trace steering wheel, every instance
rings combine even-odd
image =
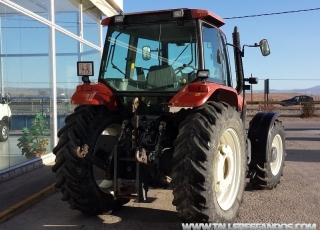
[[[195,70],[197,69],[192,66],[193,65],[187,64],[182,64],[184,65],[177,67],[178,68],[174,69],[175,75],[179,75],[177,74],[182,73],[182,71],[186,68],[191,68],[193,72]]]

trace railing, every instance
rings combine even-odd
[[[12,112],[12,130],[20,130],[24,127],[28,127],[31,125],[31,121],[33,117],[36,113],[46,114],[48,119],[50,119],[50,99],[17,99],[19,100],[14,100],[10,103],[10,107]],[[298,105],[286,106],[281,106],[279,102],[271,101],[267,102],[259,101],[247,101],[247,112],[248,116],[253,115],[259,111],[277,111],[286,116],[300,116],[302,112],[304,102]],[[59,99],[57,102],[58,128],[61,128],[65,125],[64,120],[67,115],[72,113],[76,105],[71,104],[70,100]],[[315,105],[315,114],[320,115],[320,101],[316,101],[312,103]]]
[[[11,109],[12,115],[12,121],[11,130],[22,130],[23,127],[27,127],[30,128],[33,118],[36,113],[46,114],[47,119],[50,120],[50,99],[13,99],[9,105]],[[65,124],[64,120],[67,115],[73,112],[76,105],[70,104],[70,100],[58,99],[57,102],[57,123],[58,129],[62,128]]]
[[[48,114],[50,113],[50,99],[18,99],[14,100],[10,103],[10,107],[13,115],[34,115],[35,113]],[[308,104],[306,103],[300,103],[299,105],[281,106],[279,101],[270,101],[266,102],[262,101],[247,101],[247,110],[256,110],[260,111],[265,110],[269,108],[273,108],[279,110],[297,110],[302,111],[303,104]],[[73,112],[76,105],[70,104],[70,100],[62,99],[57,99],[57,111],[58,115],[67,115]],[[315,110],[320,110],[320,101],[316,101],[311,103],[315,105]]]
[[[12,114],[15,115],[32,115],[36,113],[47,114],[51,113],[50,112],[50,99],[16,99],[11,101],[9,106],[10,106]],[[57,102],[57,111],[58,115],[66,115],[72,113],[75,107],[75,105],[71,104],[69,100],[62,99],[58,99]]]

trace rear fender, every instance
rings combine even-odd
[[[71,102],[72,104],[81,105],[103,105],[107,107],[110,111],[118,111],[118,106],[117,104],[115,95],[113,93],[105,84],[101,83],[85,83],[77,86],[76,91],[72,96],[71,98]]]
[[[169,105],[169,112],[176,112],[183,108],[189,108],[198,107],[202,105],[208,101],[221,101],[225,102],[234,107],[241,110],[242,106],[238,107],[242,104],[242,101],[239,101],[238,95],[235,89],[225,86],[214,83],[207,83],[203,84],[202,82],[194,82],[184,87],[170,100]]]
[[[272,127],[275,121],[278,117],[280,115],[279,113],[271,112],[258,112],[252,119],[249,124],[248,137],[250,139],[251,143],[251,149],[256,151],[257,152],[266,154],[268,150],[268,141],[270,130]],[[254,164],[257,162],[252,162],[249,164]]]

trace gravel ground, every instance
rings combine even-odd
[[[280,114],[280,119],[283,120],[320,120],[320,108],[316,110],[315,111],[315,116],[306,118],[302,118],[300,109],[298,107],[294,107],[290,109],[285,109],[282,107],[272,110],[270,111],[276,112]],[[257,108],[249,108],[247,111],[247,120],[250,120],[255,114],[259,112],[259,109]]]
[[[280,118],[285,126],[286,138],[286,165],[284,169],[284,175],[281,179],[281,183],[273,190],[253,190],[249,183],[244,194],[244,201],[241,207],[239,216],[236,220],[237,223],[293,223],[291,224],[304,223],[317,224],[317,229],[320,229],[320,182],[319,178],[320,172],[320,127],[319,118],[313,118],[303,119],[292,113],[292,110],[281,110],[283,115]],[[169,230],[182,229],[181,222],[177,220],[176,210],[172,203],[173,198],[171,190],[158,189],[156,190],[151,189],[148,195],[150,198],[147,203],[138,203],[131,201],[120,210],[113,213],[91,217],[82,214],[77,211],[71,210],[66,202],[61,202],[61,193],[56,193],[25,211],[0,225],[0,229],[27,229],[50,229],[126,229],[165,229]],[[257,112],[248,112],[248,120]]]
[[[317,223],[317,229],[320,229],[320,182],[319,178],[320,172],[320,121],[320,116],[309,118],[300,118],[293,110],[280,110],[285,116],[279,118],[285,126],[286,138],[286,148],[287,154],[286,161],[286,165],[284,169],[284,175],[280,183],[277,188],[271,191],[262,191],[252,190],[249,184],[244,195],[245,198],[240,210],[240,215],[236,221],[240,223],[246,222],[273,223]],[[290,124],[287,129],[285,124]],[[250,119],[250,115],[247,117]]]

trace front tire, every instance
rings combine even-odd
[[[173,203],[177,208],[178,216],[183,222],[233,222],[237,216],[242,202],[245,185],[246,169],[245,137],[243,125],[239,115],[235,110],[225,103],[209,102],[204,105],[192,111],[184,121],[179,125],[179,134],[174,144],[172,184],[174,198]]]
[[[262,146],[266,146],[266,151],[261,151],[255,146],[253,146],[252,151],[252,161],[255,164],[250,164],[250,170],[255,170],[256,174],[254,178],[250,180],[254,187],[258,189],[272,189],[276,187],[280,183],[280,179],[283,173],[284,164],[286,155],[285,148],[285,133],[281,121],[276,119],[269,131],[269,135]]]
[[[70,204],[70,208],[94,215],[118,208],[130,200],[125,199],[115,200],[111,190],[112,186],[112,181],[105,178],[105,172],[95,166],[87,160],[77,156],[77,149],[85,145],[89,146],[88,154],[97,156],[107,162],[113,146],[117,143],[117,139],[121,130],[121,124],[118,114],[112,113],[102,106],[80,106],[75,109],[75,112],[66,118],[66,125],[58,133],[59,141],[53,152],[56,156],[56,162],[52,169],[56,174],[57,181],[55,186],[63,193],[62,200],[66,201]]]
[[[7,124],[8,123],[6,123],[2,121],[0,121],[0,142],[4,142],[8,140],[9,134],[9,128]]]

